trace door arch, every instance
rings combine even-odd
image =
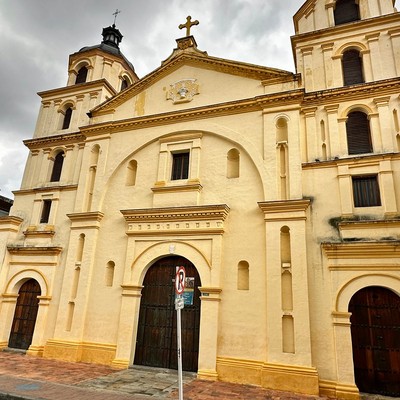
[[[134,364],[147,366],[177,369],[177,350],[176,327],[175,294],[174,281],[177,266],[185,266],[187,278],[194,278],[193,305],[185,305],[181,313],[182,327],[182,366],[184,371],[197,371],[198,365],[199,334],[200,322],[200,292],[198,288],[201,284],[199,275],[194,265],[185,258],[177,256],[171,256],[160,259],[149,268],[144,278],[140,308],[135,355]]]
[[[41,294],[41,289],[39,283],[33,279],[29,279],[20,287],[17,301],[8,345],[10,348],[14,348],[27,350],[31,344],[35,326],[39,305],[39,300],[38,298]]]
[[[371,286],[362,289],[355,293],[349,302],[349,310],[352,314],[350,318],[355,380],[360,392],[373,393],[391,396],[400,396],[400,297],[390,290],[379,286]]]

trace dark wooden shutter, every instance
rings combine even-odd
[[[65,153],[61,152],[57,154],[54,160],[53,168],[51,177],[50,181],[52,182],[56,182],[60,180],[61,174],[64,158],[64,154]]]
[[[364,83],[362,60],[359,51],[353,49],[347,51],[343,53],[342,64],[344,84],[346,86],[355,84]]]
[[[370,153],[373,151],[372,146],[371,139],[368,116],[362,112],[356,111],[348,114],[348,119],[346,123],[346,127],[348,148],[348,154],[357,154]]]
[[[72,115],[72,109],[70,106],[65,112],[62,128],[63,129],[68,129],[69,127]]]
[[[371,176],[364,176],[352,177],[353,189],[354,207],[365,207],[380,206],[381,204],[379,188],[377,177],[375,174]]]
[[[359,8],[358,4],[356,4],[355,0],[337,0],[334,12],[335,25],[338,25],[354,21],[360,20]]]
[[[86,82],[88,70],[87,67],[83,66],[83,68],[82,66],[78,72],[75,83],[77,84]]]

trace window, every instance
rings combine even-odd
[[[50,181],[52,182],[56,182],[60,180],[61,174],[64,158],[64,154],[63,152],[59,152],[56,156],[54,160],[53,168]]]
[[[175,180],[186,179],[188,178],[189,166],[189,152],[184,152],[180,153],[176,153],[172,154],[173,159],[172,162],[172,171],[171,180]]]
[[[51,207],[52,201],[50,200],[43,200],[42,212],[40,220],[40,223],[48,223],[50,214]]]
[[[355,0],[337,0],[334,12],[335,25],[338,25],[354,21],[360,20],[359,7]]]
[[[228,151],[227,156],[227,178],[238,178],[240,173],[240,154],[238,150],[236,149],[232,149]]]
[[[84,66],[80,68],[76,77],[75,85],[76,84],[82,83],[86,82],[88,71],[87,67],[85,66]]]
[[[370,130],[368,116],[364,113],[359,111],[355,111],[348,114],[348,118],[346,124],[346,128],[348,148],[348,154],[358,154],[369,153],[373,152],[371,140]]]
[[[362,60],[359,50],[351,49],[344,52],[342,59],[343,81],[345,86],[362,83],[364,83],[363,70],[362,64]]]
[[[353,187],[354,207],[365,207],[380,206],[381,204],[379,188],[377,177],[375,174],[371,176],[364,176],[352,177]]]
[[[134,186],[136,182],[137,170],[137,161],[135,160],[130,160],[128,164],[126,176],[126,185],[129,186]]]
[[[69,128],[72,114],[72,108],[70,107],[68,108],[67,108],[65,112],[64,117],[62,128],[63,129],[67,129]]]
[[[121,91],[122,91],[129,87],[130,85],[130,83],[127,78],[124,78],[122,81],[121,87]]]

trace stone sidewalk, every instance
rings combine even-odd
[[[125,370],[116,370],[109,367],[82,363],[72,363],[33,357],[20,353],[2,351],[0,355],[0,400],[67,400],[89,399],[94,400],[173,400],[178,399],[177,386],[177,371],[140,367],[135,367]],[[195,374],[184,373],[184,400],[239,400],[243,399],[256,400],[322,400],[326,397],[308,396],[285,392],[268,390],[253,386],[200,380],[196,379]],[[366,396],[362,399],[381,399],[381,397]]]

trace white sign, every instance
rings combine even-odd
[[[178,295],[175,300],[175,310],[182,309],[184,308],[184,298],[180,295]]]
[[[178,295],[182,294],[184,290],[185,286],[185,279],[186,275],[185,268],[182,266],[178,267],[177,268],[177,269],[175,281],[175,290]]]

